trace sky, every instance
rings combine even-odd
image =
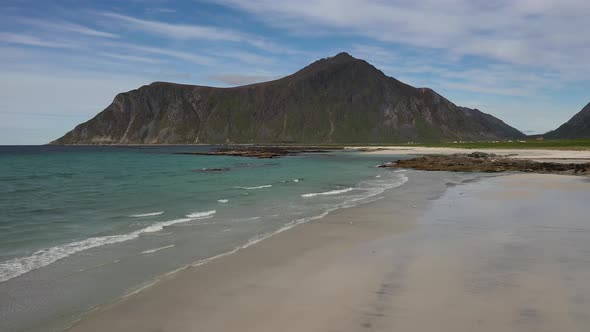
[[[131,90],[154,81],[164,81],[224,87],[271,80],[290,74],[318,59],[345,52],[369,62],[388,75],[417,87],[430,87],[458,105],[476,108],[496,116],[527,134],[542,133],[557,127],[583,108],[590,100],[590,0],[426,0],[422,1],[380,0],[199,0],[176,1],[154,0],[106,1],[72,0],[1,0],[0,5],[0,144],[43,144],[59,137],[76,125],[91,118],[110,104],[117,93]]]

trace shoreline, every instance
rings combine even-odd
[[[362,147],[344,147],[345,150],[359,151],[371,155],[387,155],[392,154],[415,155],[443,155],[462,154],[477,151],[482,151],[489,154],[494,154],[514,159],[527,159],[539,162],[572,163],[585,163],[590,162],[590,150],[570,150],[548,149],[504,149],[488,148],[476,149],[458,148],[436,147],[402,147],[380,146],[366,146]]]
[[[461,212],[451,205],[462,199],[476,202],[508,219],[500,219],[502,225],[510,225],[510,210],[520,208],[514,198],[550,212],[552,208],[534,195],[584,192],[590,184],[575,177],[558,175],[506,174],[496,176],[417,172],[403,189],[387,192],[384,199],[351,208],[338,210],[321,219],[303,224],[259,242],[249,247],[196,268],[189,268],[164,278],[155,284],[88,313],[66,331],[184,331],[197,329],[207,331],[324,331],[329,330],[356,331],[360,329],[389,330],[394,326],[425,330],[444,325],[454,331],[472,331],[475,327],[482,331],[517,331],[525,324],[531,329],[538,321],[530,318],[529,312],[534,312],[550,328],[562,327],[564,331],[578,331],[574,326],[583,326],[585,317],[573,319],[553,304],[554,298],[539,295],[536,284],[560,301],[568,301],[560,276],[554,273],[561,260],[547,260],[542,266],[531,265],[528,256],[514,268],[525,266],[527,273],[518,278],[519,288],[515,289],[509,283],[492,293],[473,292],[457,281],[459,276],[469,276],[472,270],[485,283],[489,275],[504,279],[504,269],[513,269],[511,265],[493,267],[499,271],[480,274],[481,255],[496,255],[497,241],[508,241],[503,237],[487,237],[482,230],[466,237],[437,226],[433,218],[446,218],[440,212],[446,212],[451,219],[454,211],[461,214],[480,213],[476,207]],[[453,307],[439,311],[450,298],[458,299]],[[584,213],[583,202],[567,202]],[[499,211],[491,201],[501,202],[506,209]],[[525,318],[512,322],[512,312]],[[411,311],[399,316],[400,305]],[[538,297],[545,299],[524,303],[524,299]],[[533,223],[535,214],[527,214],[526,220]],[[480,303],[479,296],[494,296]],[[451,254],[464,255],[466,263]],[[486,242],[473,241],[483,235]],[[465,250],[465,245],[474,246],[472,250]],[[464,209],[474,204],[464,203]],[[573,280],[584,275],[581,271]],[[588,307],[581,305],[580,312]],[[448,227],[457,227],[453,222]],[[524,253],[518,252],[515,259]],[[485,223],[485,227],[496,227]]]
[[[347,243],[343,245],[339,243],[343,239],[337,239],[332,245],[343,248],[351,246],[351,241],[358,244],[385,236],[390,236],[416,226],[412,223],[424,209],[419,209],[417,205],[427,206],[429,201],[441,196],[450,187],[492,176],[481,174],[449,174],[442,176],[438,174],[432,174],[420,180],[414,175],[410,181],[414,181],[413,185],[418,186],[417,190],[411,187],[399,192],[400,187],[394,188],[391,192],[379,195],[376,199],[356,206],[341,208],[328,212],[325,216],[313,218],[309,221],[291,225],[271,234],[262,237],[256,241],[236,248],[231,251],[196,262],[167,273],[130,291],[119,298],[90,310],[74,321],[63,331],[87,331],[86,324],[90,323],[89,331],[109,329],[125,329],[133,327],[103,327],[101,321],[94,325],[95,319],[111,321],[110,315],[116,316],[120,306],[134,305],[139,298],[143,298],[152,292],[158,292],[163,287],[183,288],[183,286],[175,287],[175,283],[180,282],[185,283],[190,274],[202,274],[209,275],[211,269],[217,269],[221,266],[224,270],[231,269],[236,265],[239,273],[241,269],[246,268],[240,262],[246,255],[249,259],[253,259],[259,264],[263,264],[265,248],[270,247],[284,255],[283,244],[285,240],[296,242],[290,244],[288,255],[297,256],[299,249],[295,247],[299,244],[302,236],[306,239],[306,247],[321,246],[325,245],[314,241],[310,243],[309,237],[313,234],[320,237],[332,237],[328,233],[335,231],[344,233],[349,237]],[[385,225],[379,220],[374,222],[379,231],[361,229],[363,236],[358,235],[359,227],[356,221],[349,221],[371,212],[375,210],[384,209],[398,213],[399,224]],[[407,191],[413,192],[411,198],[404,197]],[[388,200],[394,200],[399,202],[392,205]],[[108,315],[106,319],[99,318],[104,315]],[[341,227],[349,228],[342,232]],[[388,231],[383,234],[383,228]],[[316,231],[321,228],[321,232]]]

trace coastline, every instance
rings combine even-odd
[[[133,290],[114,302],[94,309],[84,315],[66,331],[123,330],[143,330],[138,326],[103,326],[103,322],[124,323],[125,317],[117,317],[119,313],[129,310],[124,308],[135,307],[147,298],[149,302],[156,301],[156,307],[168,300],[161,301],[163,295],[172,294],[169,287],[176,290],[191,288],[195,279],[203,281],[198,290],[206,292],[214,286],[222,288],[230,287],[247,288],[251,287],[242,285],[246,280],[250,283],[261,283],[255,280],[259,270],[287,270],[279,277],[273,277],[273,280],[284,278],[286,283],[296,282],[308,268],[295,273],[299,269],[289,267],[294,261],[309,261],[315,266],[328,264],[334,254],[349,250],[355,246],[386,236],[386,237],[415,227],[414,221],[430,202],[443,194],[446,189],[452,186],[490,176],[478,174],[453,174],[429,173],[418,176],[411,174],[408,183],[385,193],[374,201],[349,208],[342,208],[331,212],[322,218],[292,226],[285,232],[278,232],[255,243],[168,273],[153,281]],[[396,214],[395,221],[384,220],[385,215]],[[204,294],[192,294],[191,299],[202,299]],[[318,251],[323,260],[316,262]],[[234,282],[241,286],[231,286]],[[220,327],[207,327],[214,330]],[[234,279],[234,273],[240,276]],[[152,323],[146,323],[146,329]],[[174,327],[182,330],[186,327]],[[211,315],[203,312],[203,316]]]
[[[420,330],[444,327],[456,331],[493,331],[500,330],[511,331],[542,326],[548,331],[558,326],[564,331],[578,331],[589,319],[560,309],[563,305],[576,313],[589,307],[585,301],[573,309],[571,280],[578,280],[590,271],[587,265],[579,266],[579,273],[566,282],[558,272],[561,262],[552,254],[540,255],[526,248],[537,244],[503,235],[516,220],[509,212],[519,208],[513,198],[539,209],[519,216],[533,224],[553,208],[548,203],[553,195],[567,193],[584,193],[590,184],[578,178],[564,176],[517,174],[489,177],[478,175],[415,172],[408,184],[386,193],[384,198],[361,206],[338,210],[319,220],[307,223],[271,237],[252,246],[197,268],[190,268],[164,278],[156,284],[88,314],[67,331],[184,331],[196,329],[206,331],[324,331],[329,330],[356,331],[360,329],[389,330],[394,326]],[[468,225],[458,227],[459,233],[452,231],[458,207],[467,218],[471,213],[492,212],[481,217],[489,222],[479,224],[483,228],[476,232]],[[489,259],[495,261],[499,244],[509,250],[521,247],[501,265],[478,266]],[[568,202],[572,216],[584,211],[583,202]],[[497,221],[505,228],[494,229],[493,218],[505,218]],[[434,221],[447,222],[445,218],[451,218],[448,229]],[[550,245],[558,253],[566,244]],[[463,285],[460,278],[476,278]],[[541,262],[532,266],[530,255]],[[492,293],[486,292],[490,285],[495,285]],[[480,208],[468,207],[477,201]],[[586,236],[579,232],[570,236]],[[498,203],[506,209],[497,210]],[[579,290],[584,297],[589,292]]]
[[[476,149],[438,147],[414,147],[374,146],[365,146],[363,147],[345,147],[344,150],[361,151],[367,154],[376,155],[401,154],[406,155],[446,155],[468,153],[475,151],[484,151],[485,153],[494,154],[516,159],[527,159],[539,162],[572,163],[585,163],[590,162],[590,150],[571,150],[549,149],[498,149],[494,148]]]

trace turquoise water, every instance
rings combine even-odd
[[[6,292],[11,296],[0,300],[0,320],[11,323],[11,328],[31,327],[31,317],[36,317],[36,325],[60,317],[70,317],[134,289],[166,272],[243,247],[297,224],[318,218],[335,209],[351,206],[372,200],[385,190],[399,186],[407,180],[403,173],[374,168],[377,164],[391,160],[393,156],[369,156],[358,153],[341,151],[323,154],[306,154],[276,159],[257,159],[236,157],[177,155],[171,152],[205,150],[209,147],[0,147],[0,293]],[[206,172],[206,168],[228,168],[227,172]]]

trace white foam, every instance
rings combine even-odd
[[[230,201],[227,199],[220,199],[218,200],[217,201],[217,202],[222,203],[227,203]]]
[[[335,195],[352,191],[354,189],[349,187],[349,188],[342,189],[329,191],[325,192],[313,193],[309,193],[301,195],[301,197],[308,198],[317,196],[330,195]]]
[[[210,217],[216,212],[214,211],[199,213],[193,213],[191,217],[158,222],[141,229],[125,234],[105,236],[93,237],[83,240],[69,243],[39,250],[28,256],[16,258],[0,263],[0,282],[3,282],[44,266],[48,265],[76,253],[101,246],[119,243],[137,238],[144,234],[153,233],[160,231],[165,227],[198,219]]]
[[[201,212],[197,212],[186,215],[189,218],[201,218],[213,216],[216,212],[216,210],[209,210],[211,211]]]
[[[363,203],[370,203],[382,199],[383,197],[372,198],[382,193],[386,190],[401,186],[409,180],[405,175],[401,175],[396,181],[387,181],[383,184],[379,183],[376,189],[369,191],[368,195],[358,198],[346,201],[331,208],[318,215],[306,218],[297,219],[272,232],[270,232],[253,237],[244,244],[237,247],[227,252],[195,262],[164,274],[158,278],[126,294],[124,298],[138,293],[158,283],[159,281],[186,269],[192,267],[199,267],[219,258],[231,255],[258,243],[266,239],[290,229],[298,225],[314,220],[323,218],[331,212],[343,208],[348,208],[356,206]]]
[[[157,212],[153,212],[140,214],[130,215],[130,217],[136,217],[134,218],[145,217],[156,216],[160,215],[164,213],[164,211],[161,211]]]
[[[242,189],[250,190],[254,190],[268,188],[272,187],[272,185],[268,184],[270,185],[265,185],[250,187],[239,187]]]
[[[175,247],[175,245],[173,244],[171,245],[166,246],[150,249],[146,250],[141,252],[140,254],[149,254],[157,252],[163,250]]]

